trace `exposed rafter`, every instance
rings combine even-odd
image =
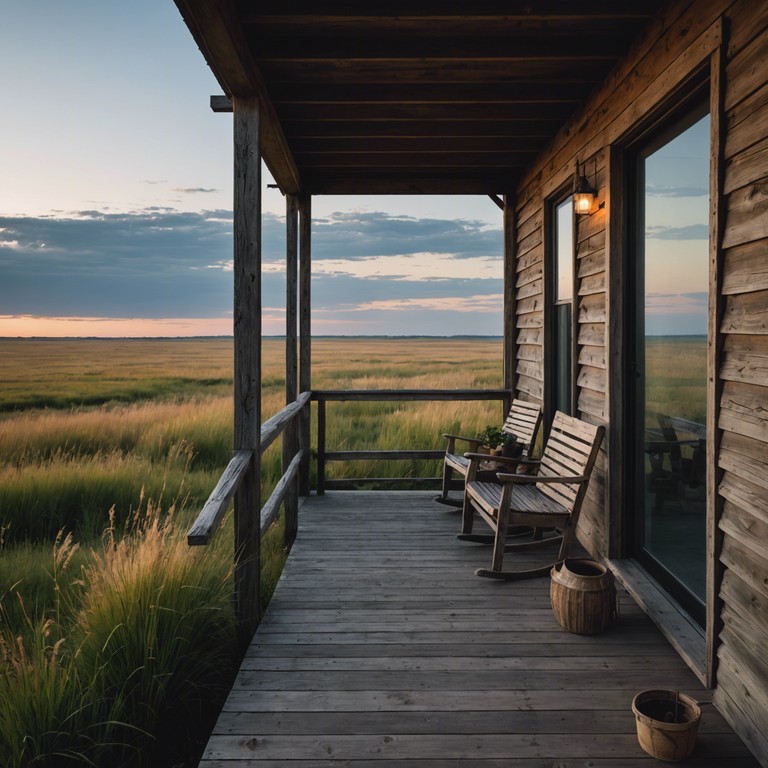
[[[515,187],[518,179],[621,57],[663,0],[631,0],[613,4],[588,0],[577,5],[567,0],[418,0],[369,0],[293,0],[289,3],[272,0],[176,0],[227,96],[255,92],[264,106],[263,155],[284,193],[301,188],[304,193],[494,193]],[[227,97],[211,97],[214,111],[231,110]]]

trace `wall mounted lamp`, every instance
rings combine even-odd
[[[574,177],[573,200],[574,208],[577,214],[587,214],[589,213],[596,195],[596,191],[590,184],[586,176],[580,173],[579,163],[577,159],[576,164],[576,173]]]

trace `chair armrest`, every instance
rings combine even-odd
[[[497,473],[498,479],[504,482],[530,484],[542,483],[547,484],[563,483],[570,484],[579,484],[585,482],[589,476],[548,476],[522,475],[502,473]]]
[[[473,460],[473,459],[486,460],[513,465],[523,464],[528,465],[539,465],[541,461],[524,457],[508,457],[498,454],[492,456],[488,454],[483,454],[469,452],[464,453],[464,457]]]
[[[461,440],[472,443],[479,444],[482,442],[481,438],[475,438],[458,435],[447,433],[443,433],[442,437],[446,439]]]

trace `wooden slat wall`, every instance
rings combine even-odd
[[[577,416],[609,427],[582,512],[578,539],[597,557],[611,557],[610,543],[618,540],[610,510],[607,463],[611,440],[621,440],[617,425],[611,430],[612,397],[621,397],[615,386],[618,331],[611,328],[611,302],[622,301],[620,296],[609,297],[611,264],[620,255],[608,253],[621,240],[611,233],[609,188],[611,146],[673,93],[677,84],[723,45],[724,65],[724,119],[721,127],[724,150],[721,289],[722,321],[720,325],[717,406],[720,449],[717,459],[721,475],[715,507],[720,518],[722,578],[716,578],[722,603],[712,601],[718,613],[713,651],[717,652],[716,703],[764,765],[768,765],[768,665],[764,651],[768,623],[768,504],[764,501],[768,483],[768,266],[768,16],[768,4],[744,0],[701,0],[670,3],[651,23],[646,34],[528,172],[517,189],[517,396],[544,404],[544,295],[545,274],[544,209],[547,199],[571,179],[578,158],[593,181],[597,167],[598,200],[589,216],[578,220],[575,314],[577,338],[575,371]]]
[[[735,725],[758,759],[768,765],[768,662],[765,652],[768,624],[768,424],[765,405],[768,400],[768,178],[768,7],[739,1],[732,7],[725,73],[724,105],[726,126],[723,191],[725,198],[722,268],[723,316],[721,326],[723,350],[719,374],[722,388],[718,424],[722,434],[718,464],[722,474],[718,491],[724,500],[719,525],[722,536],[722,628],[719,636],[716,705]]]

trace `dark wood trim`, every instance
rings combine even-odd
[[[285,370],[286,374],[285,387],[286,405],[296,400],[298,383],[297,335],[298,297],[298,203],[296,195],[288,194],[286,198],[286,329]]]
[[[503,310],[503,385],[514,397],[516,384],[517,342],[516,315],[517,293],[515,283],[517,250],[516,246],[517,234],[517,223],[513,196],[506,194],[503,200],[503,252],[504,265],[503,269],[504,279]]]
[[[606,248],[605,263],[607,274],[607,320],[605,336],[606,354],[607,410],[610,427],[607,436],[606,481],[610,529],[608,535],[609,557],[618,559],[628,556],[628,534],[625,479],[626,471],[626,457],[625,438],[627,434],[624,402],[627,389],[627,334],[625,321],[626,303],[625,251],[627,240],[626,232],[628,212],[625,190],[624,149],[613,144],[609,150],[606,190]]]
[[[412,194],[457,195],[467,194],[478,195],[496,194],[511,182],[514,183],[518,174],[512,171],[495,173],[491,176],[479,175],[475,178],[456,175],[432,176],[420,175],[404,178],[402,174],[388,175],[384,167],[377,173],[364,173],[357,176],[334,174],[332,178],[314,177],[308,173],[304,180],[305,189],[312,194],[321,195],[360,195],[371,194],[373,188],[379,194],[408,195]]]
[[[286,322],[285,345],[285,390],[286,406],[295,401],[298,395],[297,322],[298,314],[298,197],[289,193],[286,197]],[[285,494],[285,540],[288,545],[294,540],[298,529],[298,495],[299,489],[296,475],[287,486]],[[299,452],[297,423],[293,418],[283,433],[282,448],[282,468],[284,475],[295,461],[294,457]]]
[[[258,99],[252,96],[245,98],[235,98],[233,119],[234,137],[234,398],[235,404],[234,449],[252,451],[250,466],[235,495],[234,527],[235,567],[235,608],[241,642],[248,643],[258,623],[260,612],[260,532],[257,511],[260,507],[261,367],[261,165],[259,146],[260,109]]]
[[[326,440],[326,400],[318,400],[317,421],[317,495],[323,495],[325,491]]]
[[[312,387],[311,366],[311,256],[311,196],[303,194],[298,199],[299,221],[299,389],[301,393],[310,392]],[[309,449],[310,445],[310,408],[308,407],[303,411],[299,424],[299,445],[305,452],[300,473],[299,493],[303,496],[309,495],[310,477]]]
[[[589,1],[578,7],[566,0],[542,0],[533,7],[523,5],[508,9],[508,13],[500,13],[497,0],[476,0],[470,8],[463,2],[456,0],[421,0],[417,5],[410,0],[374,0],[363,5],[349,0],[336,0],[332,3],[324,3],[321,14],[314,0],[294,0],[289,4],[269,6],[247,12],[243,18],[249,23],[296,23],[308,15],[310,23],[327,24],[347,24],[355,29],[364,23],[378,25],[394,19],[408,23],[434,24],[454,20],[461,22],[474,20],[523,23],[535,21],[545,24],[563,20],[647,19],[649,15],[648,5],[642,0],[625,0],[620,4]]]
[[[720,48],[712,54],[710,68],[710,231],[708,362],[707,425],[707,509],[706,640],[706,685],[714,685],[717,668],[717,652],[722,621],[723,600],[720,596],[723,568],[720,560],[723,538],[719,525],[723,508],[723,500],[718,491],[723,474],[719,464],[722,431],[718,424],[723,385],[720,373],[723,356],[724,334],[720,331],[726,303],[722,291],[723,261],[722,238],[724,230],[727,205],[723,190],[725,169],[724,152],[726,121],[724,110],[725,72],[727,42],[724,38]]]

